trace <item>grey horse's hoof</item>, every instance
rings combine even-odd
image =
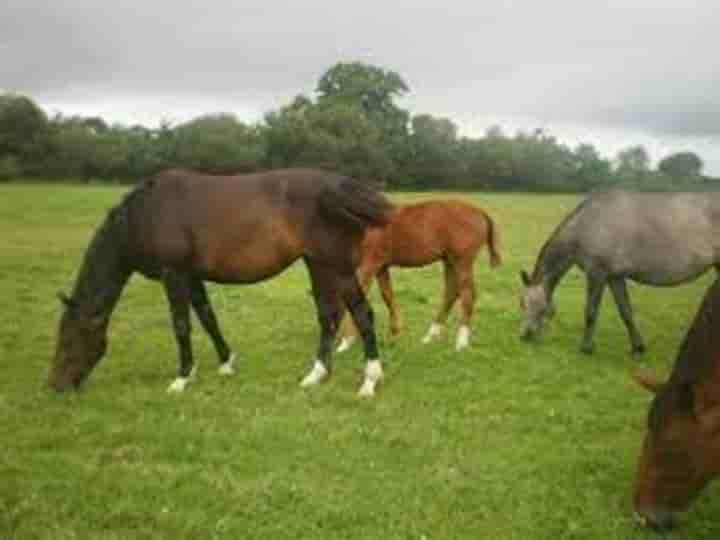
[[[582,344],[580,348],[580,350],[583,354],[592,355],[594,351],[594,344]]]
[[[643,344],[633,347],[632,353],[633,357],[638,358],[642,356],[646,353],[646,346]]]

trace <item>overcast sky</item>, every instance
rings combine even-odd
[[[532,0],[440,1],[410,0],[312,0],[286,1],[212,0],[202,1],[2,0],[0,7],[0,89],[25,93],[52,113],[101,115],[110,121],[156,125],[161,118],[177,123],[206,112],[231,111],[247,122],[261,119],[263,113],[286,103],[299,93],[310,94],[322,72],[338,61],[359,60],[397,71],[408,83],[412,92],[400,104],[414,112],[450,117],[465,135],[480,136],[489,125],[499,124],[509,133],[541,127],[572,146],[581,141],[594,144],[608,157],[630,144],[644,144],[655,160],[673,151],[694,150],[705,160],[707,172],[720,175],[720,2],[716,0]]]

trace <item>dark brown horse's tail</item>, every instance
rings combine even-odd
[[[369,226],[387,224],[393,205],[376,189],[368,182],[344,176],[337,181],[333,180],[329,182],[319,197],[319,207],[321,212],[331,221],[338,225],[357,230],[363,230]]]
[[[491,267],[496,267],[502,264],[502,259],[499,250],[499,239],[496,225],[490,216],[485,213],[485,217],[487,225],[488,235],[487,241],[490,258],[490,263]]]

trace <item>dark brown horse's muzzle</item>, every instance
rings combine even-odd
[[[643,509],[635,512],[635,520],[641,525],[657,532],[667,532],[671,530],[675,527],[676,523],[675,517],[673,513],[669,511],[661,509]]]

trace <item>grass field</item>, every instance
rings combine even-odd
[[[518,269],[531,267],[539,247],[561,217],[577,203],[575,196],[458,194],[487,208],[500,224],[505,265],[491,272],[484,252],[476,266],[478,301],[471,348],[458,356],[448,339],[425,347],[419,343],[440,298],[441,267],[393,272],[395,287],[406,323],[406,334],[390,342],[385,311],[373,293],[387,377],[374,401],[356,399],[363,366],[358,348],[337,358],[335,376],[325,385],[306,391],[297,386],[316,348],[318,331],[304,268],[300,264],[274,280],[248,287],[210,287],[221,325],[242,362],[234,379],[219,378],[211,345],[196,323],[193,341],[200,374],[184,395],[168,395],[165,390],[176,371],[176,350],[161,286],[134,277],[111,322],[109,353],[78,394],[56,395],[46,388],[45,379],[60,310],[55,292],[69,289],[91,232],[123,190],[111,187],[5,185],[0,192],[0,539],[141,538],[326,539],[627,539],[655,537],[635,525],[631,516],[631,491],[649,397],[628,378],[634,365],[625,331],[608,295],[598,325],[594,357],[579,354],[585,280],[574,270],[557,289],[558,314],[539,345],[519,341]],[[709,275],[692,284],[674,289],[631,288],[639,324],[650,349],[645,362],[667,374],[679,343],[710,279]],[[716,539],[720,533],[720,500],[717,487],[711,487],[694,505],[674,534],[675,538]],[[433,194],[398,196],[398,200],[423,199]]]

